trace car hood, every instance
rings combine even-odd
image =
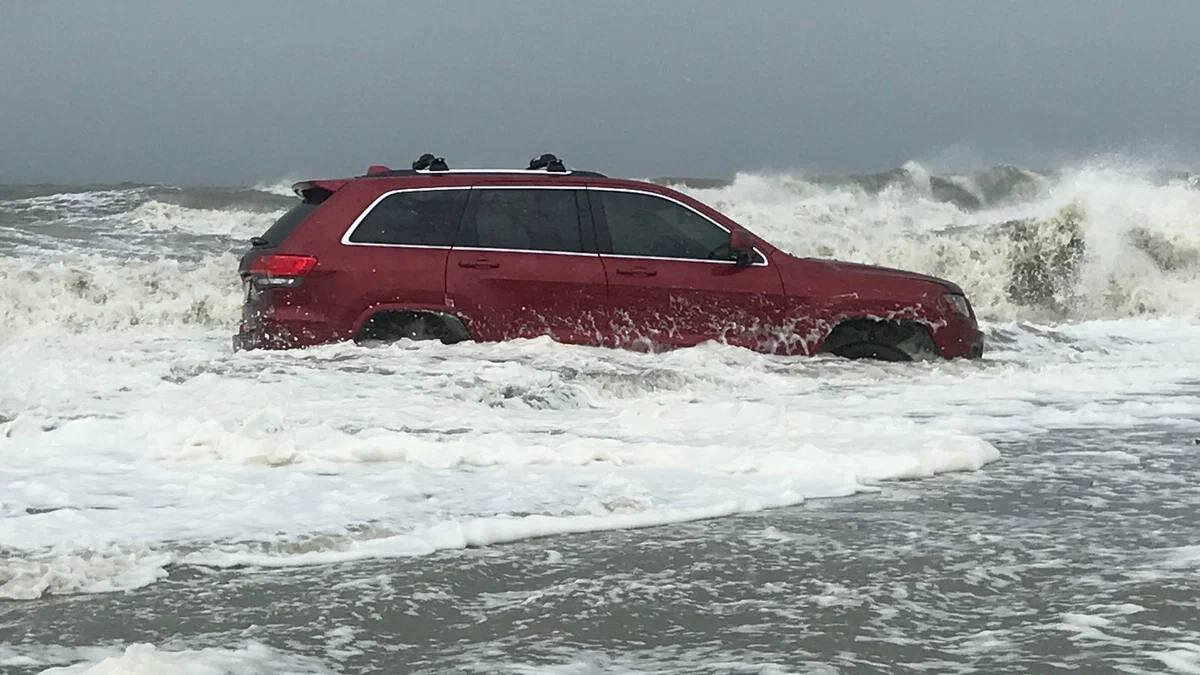
[[[856,274],[865,276],[912,280],[918,280],[940,285],[951,293],[963,295],[962,289],[956,284],[947,280],[932,276],[893,268],[833,260],[814,260],[826,266],[835,273],[850,274]]]

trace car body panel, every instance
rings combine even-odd
[[[773,345],[783,324],[784,295],[777,271],[771,266],[740,267],[697,260],[659,260],[627,256],[601,255],[608,283],[611,319],[608,339],[603,344],[631,348],[684,347],[715,340],[762,351],[776,351]]]
[[[598,344],[604,331],[607,289],[603,265],[596,254],[562,254],[469,248],[455,248],[450,253],[446,272],[448,305],[464,322],[473,339],[492,341],[548,335],[558,341],[576,344]]]

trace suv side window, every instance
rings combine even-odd
[[[611,244],[611,254],[667,258],[712,260],[730,260],[729,235],[727,231],[701,215],[675,202],[650,194],[604,190],[596,190],[591,193],[600,196]]]
[[[468,189],[448,189],[444,190],[419,190],[398,192],[388,195],[370,209],[350,234],[349,241],[355,243],[438,246],[452,246],[467,196]]]
[[[460,245],[484,248],[576,252],[583,251],[575,189],[499,189],[475,188],[473,194],[474,228],[468,228],[467,235]]]

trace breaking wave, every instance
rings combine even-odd
[[[8,333],[54,329],[84,332],[128,328],[191,326],[232,329],[240,314],[239,280],[236,275],[236,257],[228,255],[197,263],[168,260],[116,260],[100,256],[72,255],[49,260],[34,260],[0,256],[0,337]]]
[[[742,174],[728,185],[686,187],[688,191],[796,255],[832,258],[908,269],[951,279],[964,287],[982,318],[996,320],[1120,318],[1143,315],[1195,315],[1200,308],[1200,191],[1196,176],[1108,167],[1088,167],[1047,176],[1006,166],[967,176],[932,177],[917,164],[884,174],[836,180],[798,176]]]
[[[128,213],[129,222],[148,229],[165,232],[181,232],[194,235],[220,236],[244,240],[262,233],[278,218],[279,212],[275,211],[260,212],[234,208],[222,209],[191,208],[172,203],[153,200],[140,204]]]
[[[949,278],[964,287],[984,319],[1049,321],[1146,316],[1195,316],[1200,309],[1200,179],[1192,174],[1104,164],[1048,173],[1000,166],[969,174],[934,176],[917,163],[879,174],[834,177],[785,174],[740,174],[732,181],[663,178],[797,255],[834,258],[901,268]],[[181,188],[151,185],[49,186],[0,186],[0,333],[44,327],[81,331],[147,326],[233,327],[240,302],[234,263],[247,238],[261,232],[293,202],[283,182],[246,188]]]

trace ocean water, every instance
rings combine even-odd
[[[914,164],[873,176],[743,175],[723,184],[678,181],[691,193],[793,253],[889,265],[946,277],[963,285],[989,333],[982,361],[892,364],[768,356],[713,343],[658,355],[559,345],[544,339],[495,344],[331,345],[300,351],[233,353],[229,346],[240,303],[236,256],[293,201],[285,184],[230,188],[180,188],[152,185],[0,186],[0,672],[133,673],[354,672],[1022,672],[1072,669],[1093,672],[1200,672],[1200,187],[1192,174],[1113,162],[1038,172],[1006,166],[942,177]]]

